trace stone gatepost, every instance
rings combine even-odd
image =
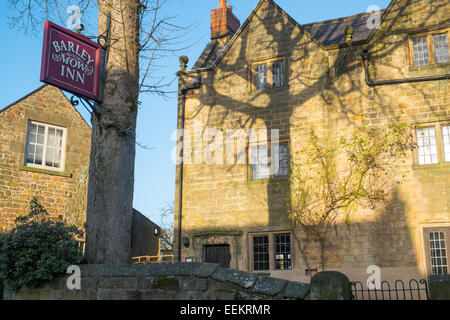
[[[318,273],[312,277],[310,285],[310,300],[351,300],[352,295],[351,291],[351,287],[349,279],[343,274],[339,272],[333,271],[326,271]]]
[[[429,276],[428,279],[430,298],[432,300],[450,300],[450,275],[448,274],[443,274],[441,275],[437,275]]]

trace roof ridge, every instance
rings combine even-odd
[[[301,24],[295,19],[285,10],[278,5],[274,0],[260,0],[258,4],[242,24],[238,30],[225,45],[220,48],[220,52],[215,57],[214,61],[209,61],[202,67],[198,67],[198,63],[204,54],[209,58],[218,52],[205,52],[209,45],[209,42],[190,72],[198,72],[204,70],[210,70],[216,66],[224,56],[224,52],[226,53],[250,22],[263,3],[267,1],[273,4],[286,17],[295,25],[299,27],[309,38],[321,48],[325,50],[334,46],[340,46],[345,44],[345,40],[343,30],[339,32],[343,33],[338,35],[337,35],[335,31],[326,32],[325,34],[323,30],[313,30],[316,29],[323,29],[323,27],[329,25],[331,30],[339,27],[338,24],[342,24],[342,27],[349,23],[354,24],[355,21],[358,21],[358,26],[361,24],[359,19],[372,15],[377,11],[359,13],[348,16],[304,24]],[[358,31],[360,36],[355,43],[365,41],[367,40],[369,30],[367,28],[363,28]],[[389,7],[384,9],[380,9],[380,13],[383,15],[388,11]],[[397,0],[391,0],[390,7]],[[327,37],[324,40],[323,36]]]

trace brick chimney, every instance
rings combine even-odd
[[[236,16],[232,12],[232,6],[227,6],[227,0],[220,0],[220,7],[211,11],[211,39],[215,39],[234,35],[240,26],[240,22]]]

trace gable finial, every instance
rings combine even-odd
[[[186,56],[182,56],[179,58],[180,66],[180,70],[175,74],[179,77],[182,76],[186,74],[187,63],[189,62],[189,58]]]
[[[344,30],[345,39],[347,44],[351,45],[353,38],[354,31],[355,31],[353,27],[351,26],[347,26]]]

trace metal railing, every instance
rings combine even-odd
[[[133,257],[132,259],[132,263],[135,264],[150,264],[157,263],[170,262],[174,262],[174,256],[172,255],[159,255],[155,256],[145,256]]]
[[[418,280],[414,279],[410,279],[407,287],[405,287],[405,283],[401,280],[396,280],[393,287],[391,287],[390,283],[382,280],[380,289],[370,289],[364,288],[363,284],[359,281],[351,282],[352,296],[352,300],[429,300],[428,282],[424,279]]]

